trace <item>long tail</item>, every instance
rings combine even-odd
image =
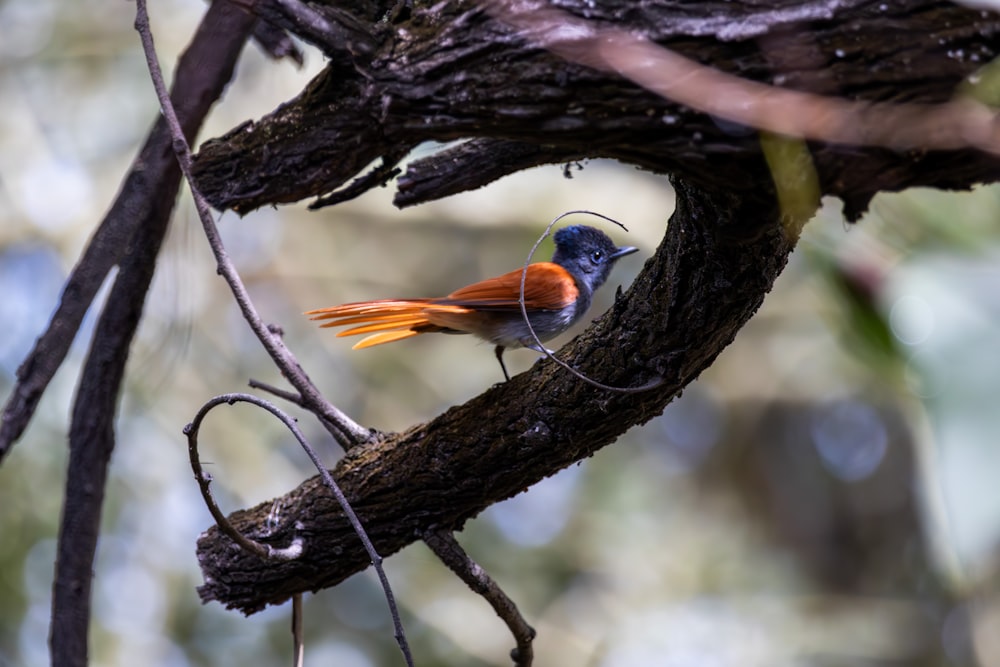
[[[447,327],[434,324],[428,316],[434,313],[468,313],[469,309],[459,306],[437,303],[429,299],[386,300],[352,303],[305,312],[314,320],[329,320],[320,326],[326,328],[353,325],[360,325],[338,332],[337,337],[366,334],[371,334],[354,345],[354,350],[404,339],[426,333],[446,331]]]

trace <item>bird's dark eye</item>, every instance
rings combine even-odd
[[[591,255],[591,259],[594,263],[598,263],[603,260],[604,254],[602,250],[595,250]]]

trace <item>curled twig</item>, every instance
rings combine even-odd
[[[381,582],[394,624],[396,637],[408,665],[412,667],[412,659],[402,627],[396,602],[382,565],[383,559],[378,553],[346,497],[303,434],[292,417],[264,399],[249,394],[231,393],[214,397],[199,410],[194,419],[184,430],[189,442],[189,452],[193,469],[207,504],[220,529],[244,549],[263,558],[286,560],[294,559],[301,555],[303,547],[301,540],[293,541],[292,545],[281,550],[257,543],[239,534],[218,508],[207,489],[211,478],[202,471],[197,454],[197,433],[204,418],[212,408],[224,403],[247,402],[266,410],[280,420],[293,435],[317,469],[325,485],[332,493],[365,549]]]
[[[590,378],[557,357],[543,345],[532,325],[528,316],[525,300],[525,294],[526,280],[529,266],[534,255],[541,243],[549,236],[554,225],[567,216],[575,214],[582,214],[591,215],[613,223],[628,231],[624,225],[616,220],[602,214],[587,210],[570,210],[559,215],[551,221],[531,249],[522,268],[519,298],[519,303],[523,320],[536,346],[550,359],[580,379],[600,389],[623,393],[634,393],[646,391],[660,386],[665,380],[661,377],[638,387],[617,387],[604,384]]]
[[[284,560],[294,560],[302,554],[302,539],[297,537],[288,547],[277,549],[269,545],[263,544],[244,536],[235,529],[218,506],[210,492],[211,475],[203,471],[198,451],[198,433],[202,422],[210,410],[223,403],[230,404],[245,400],[270,411],[291,429],[296,428],[290,417],[270,404],[249,395],[227,394],[215,397],[202,406],[191,423],[186,426],[183,431],[188,440],[189,460],[204,501],[220,530],[243,549],[263,559]]]
[[[422,539],[441,561],[469,586],[476,593],[484,598],[509,628],[515,639],[516,647],[510,653],[516,667],[530,667],[533,660],[532,642],[536,634],[534,629],[527,623],[514,603],[482,567],[469,557],[450,531],[443,529],[429,530],[422,535]]]

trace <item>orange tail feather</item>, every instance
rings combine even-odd
[[[327,328],[359,324],[360,325],[338,332],[337,337],[374,333],[353,346],[355,350],[404,339],[424,333],[440,331],[445,328],[431,322],[427,313],[438,312],[461,313],[468,312],[467,308],[447,304],[435,303],[425,299],[414,300],[386,300],[352,303],[327,308],[312,310],[305,313],[313,320],[326,320],[320,327]]]
[[[399,330],[397,331],[389,331],[376,334],[366,337],[354,345],[351,349],[360,349],[404,339],[418,335],[423,332],[411,330]]]

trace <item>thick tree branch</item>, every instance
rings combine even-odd
[[[598,323],[561,353],[567,360],[589,376],[611,384],[628,385],[663,377],[664,384],[643,394],[621,394],[594,389],[547,361],[435,419],[377,443],[354,448],[333,472],[380,553],[391,554],[432,528],[457,529],[489,505],[513,495],[615,440],[627,428],[655,417],[678,392],[704,370],[758,308],[794,245],[779,222],[780,214],[770,193],[752,198],[703,189],[678,180],[678,205],[662,245],[630,289]],[[305,537],[303,557],[294,563],[266,563],[231,548],[231,542],[212,527],[198,541],[198,555],[205,578],[201,596],[250,613],[285,600],[294,593],[333,585],[370,564],[356,537],[315,477],[281,499],[288,524],[267,529],[266,518],[271,502],[230,516],[240,533],[281,547],[296,534]]]
[[[557,5],[573,19],[540,24],[512,20],[514,10],[548,8],[534,0],[427,3],[397,14],[386,3],[280,0],[257,9],[316,44],[332,58],[329,67],[298,96],[269,115],[205,144],[193,163],[199,187],[215,206],[240,211],[337,192],[379,158],[387,163],[420,142],[468,140],[414,165],[401,182],[398,203],[407,205],[473,188],[529,165],[607,156],[674,177],[679,202],[661,247],[629,291],[600,322],[564,351],[570,362],[589,376],[611,385],[634,386],[662,377],[664,384],[642,394],[615,394],[587,386],[548,361],[421,426],[351,450],[334,473],[381,554],[391,554],[430,530],[454,530],[493,502],[509,497],[608,444],[631,426],[651,419],[714,359],[757,308],[785,263],[798,232],[776,202],[794,202],[796,223],[826,193],[842,197],[848,219],[856,219],[876,192],[921,184],[961,188],[1000,177],[1000,161],[962,133],[924,142],[896,142],[890,134],[823,134],[816,114],[836,113],[836,131],[852,131],[850,115],[878,130],[877,103],[914,103],[899,113],[920,112],[951,101],[967,76],[1000,53],[1000,20],[995,14],[930,0],[693,3],[563,0]],[[280,499],[290,522],[276,531],[265,523],[270,502],[231,516],[239,531],[280,548],[298,534],[305,538],[303,557],[293,563],[266,564],[234,549],[214,528],[199,539],[198,553],[205,577],[201,596],[250,613],[304,591],[328,587],[367,566],[367,559],[339,511],[314,478]],[[793,142],[699,112],[650,91],[670,96],[670,87],[644,76],[663,46],[684,59],[676,79],[706,75],[695,63],[707,63],[746,82],[753,98],[717,94],[713,85],[733,80],[709,77],[688,103],[722,114],[730,98],[759,105],[743,123],[771,122],[769,92],[798,106],[787,117],[790,132],[833,141]],[[809,187],[797,192],[782,154],[809,164]],[[636,36],[642,49],[608,50],[608,27],[617,35]],[[786,96],[761,84],[809,92],[821,97]],[[352,195],[381,179],[369,177],[342,191]],[[982,131],[985,111],[978,110],[973,125]],[[764,152],[778,175],[772,183]],[[885,147],[866,146],[873,136]]]
[[[587,157],[586,151],[579,148],[559,148],[520,142],[486,139],[478,139],[460,143],[409,164],[406,172],[397,180],[398,192],[393,202],[400,208],[445,197],[484,186],[510,173],[545,164],[573,162]]]
[[[69,436],[70,453],[53,588],[51,638],[52,664],[59,667],[87,665],[91,580],[109,462],[115,443],[114,428],[119,392],[132,339],[141,317],[146,294],[155,269],[156,259],[166,231],[168,218],[163,218],[159,226],[142,227],[133,238],[134,249],[123,261],[95,332],[91,348],[82,372],[73,410]]]
[[[578,0],[558,3],[585,28],[564,31],[572,49],[522,24],[517,29],[505,22],[501,0],[483,0],[483,4],[454,2],[415,7],[412,16],[394,27],[381,23],[371,29],[373,52],[336,60],[302,94],[267,117],[204,145],[194,165],[201,188],[214,206],[244,212],[262,205],[295,201],[337,189],[378,157],[425,140],[444,141],[473,138],[531,144],[557,155],[613,158],[663,173],[673,173],[710,187],[753,187],[739,178],[761,158],[755,133],[742,126],[701,114],[642,89],[608,69],[639,76],[627,66],[644,58],[593,48],[606,26],[666,47],[680,56],[752,82],[771,84],[777,101],[785,88],[828,96],[790,107],[788,133],[820,126],[827,111],[840,130],[873,129],[856,135],[859,142],[889,137],[900,124],[869,106],[866,113],[845,113],[851,101],[935,104],[951,101],[963,79],[1000,53],[1000,20],[995,14],[932,0],[872,2],[735,3],[605,2],[595,5]],[[875,192],[919,185],[959,187],[1000,178],[1000,159],[973,150],[928,152],[919,149],[897,150],[818,142],[811,145],[823,193],[843,197],[848,217],[857,218]],[[487,180],[462,175],[481,167],[492,179],[518,169],[519,160],[506,167],[487,154],[478,162],[465,161],[435,179],[442,193],[455,191],[457,182],[476,188]],[[765,91],[747,99],[700,86],[703,108],[743,107],[748,99],[762,108],[773,106]],[[926,105],[900,109],[905,116],[923,118]],[[328,50],[336,47],[314,32],[309,38]],[[552,48],[577,60],[572,65],[541,47]],[[420,191],[426,200],[441,195],[427,186]],[[401,192],[401,201],[414,204],[418,198]],[[935,145],[934,133],[926,132],[927,146]]]

